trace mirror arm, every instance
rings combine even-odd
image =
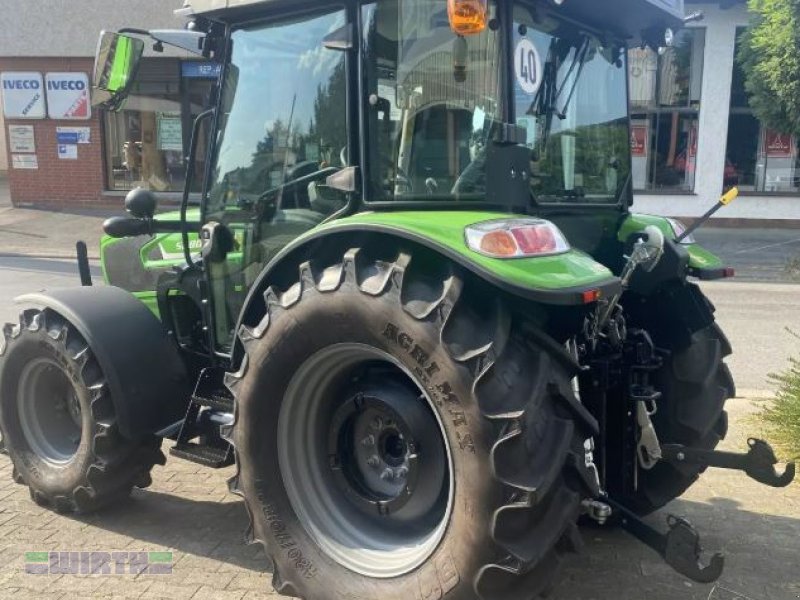
[[[193,180],[195,171],[195,164],[200,126],[205,120],[214,116],[216,112],[213,108],[205,111],[198,115],[193,124],[189,151],[185,182],[180,209],[180,219],[184,256],[187,266],[192,266],[194,263],[191,257],[191,253],[189,245],[189,223],[187,223],[187,214],[189,201],[191,181]]]
[[[125,27],[127,28],[122,28],[117,31],[117,33],[122,34],[131,34],[136,35],[149,36],[150,32],[147,30],[137,28],[133,28]]]

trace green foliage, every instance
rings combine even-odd
[[[771,380],[775,382],[778,387],[774,401],[760,415],[772,439],[787,458],[800,457],[800,360],[792,358],[788,367],[783,373],[770,375]],[[797,334],[790,332],[796,337],[800,338]]]
[[[748,7],[753,16],[751,25],[741,38],[738,59],[745,73],[745,86],[750,98],[750,103],[757,117],[770,128],[785,133],[800,135],[800,57],[800,0],[748,0]]]

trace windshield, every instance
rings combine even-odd
[[[446,0],[386,0],[365,7],[363,17],[369,111],[368,122],[370,189],[366,200],[423,200],[444,199],[479,200],[485,197],[482,162],[478,159],[494,124],[500,120],[500,92],[501,70],[499,34],[494,5],[490,5],[489,26],[480,34],[462,38],[450,29]]]
[[[621,44],[607,43],[573,25],[568,25],[543,12],[519,4],[514,11],[514,91],[516,122],[527,131],[527,145],[531,149],[532,195],[537,202],[615,203],[629,186],[631,173],[625,53]]]

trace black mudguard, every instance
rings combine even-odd
[[[172,342],[160,321],[139,301],[131,294],[119,288],[110,287],[80,287],[55,290],[22,296],[16,300],[19,304],[48,308],[60,314],[73,325],[86,340],[96,357],[108,383],[116,412],[120,432],[129,439],[138,439],[147,434],[153,434],[178,421],[184,416],[190,393],[187,371],[176,345]]]
[[[689,255],[686,249],[672,240],[666,240],[663,257],[653,271],[638,270],[631,279],[630,287],[622,301],[631,325],[647,329],[658,340],[669,340],[669,346],[676,349],[688,347],[691,343],[693,334],[713,324],[715,308],[697,285],[688,281],[689,269]],[[633,235],[626,248],[626,255],[632,250]],[[729,349],[729,343],[725,339],[724,346]]]

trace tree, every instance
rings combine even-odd
[[[749,96],[749,102],[756,116],[769,128],[800,137],[800,0],[748,0],[748,7],[753,16],[751,25],[741,38],[738,58],[745,75],[745,87]]]

